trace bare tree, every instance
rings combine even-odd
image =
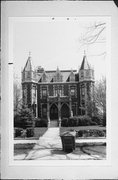
[[[22,102],[21,93],[21,86],[19,82],[18,81],[16,76],[14,76],[14,112],[18,113],[16,112],[18,112]]]
[[[101,80],[96,82],[95,87],[95,102],[98,109],[101,114],[102,112],[103,118],[105,116],[106,118],[106,78],[104,77],[103,76]]]

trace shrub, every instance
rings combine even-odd
[[[75,117],[70,117],[68,120],[68,126],[71,127],[77,126],[77,121]]]
[[[102,125],[105,126],[106,126],[106,116],[105,114],[102,121]]]
[[[18,137],[21,136],[23,129],[21,128],[15,128],[14,131],[14,137]]]
[[[86,126],[91,125],[92,121],[91,123],[91,118],[88,116],[78,116],[76,117],[77,121],[77,126]]]
[[[64,127],[68,127],[68,118],[63,118],[61,122],[61,126]]]
[[[33,137],[34,136],[34,132],[33,128],[28,128],[27,127],[26,132],[27,137]]]
[[[77,135],[78,137],[82,137],[83,136],[83,132],[81,130],[79,131],[78,131]]]
[[[92,121],[96,123],[97,125],[101,125],[102,123],[102,117],[99,115],[95,116],[93,116],[92,119]]]
[[[35,126],[36,127],[47,127],[48,125],[47,121],[43,119],[41,120],[36,121]]]
[[[82,130],[78,131],[77,136],[80,137],[105,137],[105,132],[101,130],[97,130],[93,129],[94,130]]]
[[[82,126],[86,126],[97,125],[97,123],[92,121],[90,117],[85,115],[83,116],[78,116],[70,117],[69,119],[67,118],[63,118],[61,122],[61,126],[63,127],[67,127]]]

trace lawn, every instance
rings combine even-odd
[[[32,150],[35,144],[36,143],[29,143],[25,144],[14,144],[14,155],[17,156],[15,155],[26,154],[27,155],[28,154],[30,150]]]

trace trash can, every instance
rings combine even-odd
[[[73,152],[71,151],[75,150],[75,142],[76,132],[74,131],[67,131],[69,132],[65,132],[60,135],[62,143],[63,151],[68,152]]]

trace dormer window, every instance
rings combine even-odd
[[[47,76],[45,72],[44,72],[42,76],[42,82],[47,82]]]
[[[56,82],[62,82],[63,78],[63,77],[60,71],[59,70],[58,66],[57,69],[53,79],[55,83]]]
[[[69,79],[71,82],[75,81],[75,76],[73,72],[74,71],[71,71]]]

